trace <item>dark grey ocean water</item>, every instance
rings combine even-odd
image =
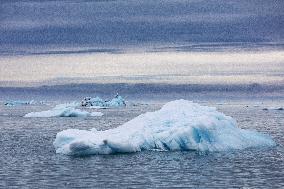
[[[127,121],[144,112],[156,110],[162,105],[161,101],[150,101],[134,106],[129,102],[126,108],[102,110],[105,115],[101,117],[75,118],[22,118],[24,114],[34,111],[47,110],[54,104],[60,103],[61,101],[49,101],[50,105],[36,105],[12,107],[6,107],[1,103],[0,110],[0,188],[171,188],[175,187],[210,188],[284,188],[284,136],[284,112],[275,110],[263,111],[265,107],[276,107],[284,105],[283,99],[270,100],[266,98],[244,99],[223,98],[221,99],[205,98],[196,102],[207,105],[216,106],[218,110],[235,118],[240,128],[253,129],[271,135],[278,145],[269,149],[248,149],[240,151],[233,151],[209,153],[200,153],[195,151],[177,152],[152,152],[148,151],[137,153],[110,155],[102,155],[83,157],[73,157],[56,154],[52,144],[58,131],[69,128],[89,129],[94,127],[99,130],[103,130],[115,127]],[[188,99],[194,100],[189,95]]]

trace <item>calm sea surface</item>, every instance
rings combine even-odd
[[[105,115],[101,117],[77,118],[23,118],[24,113],[49,109],[53,105],[60,102],[50,102],[51,105],[36,105],[12,107],[5,107],[2,102],[0,109],[0,188],[115,188],[182,187],[205,188],[211,187],[220,188],[284,188],[284,152],[283,148],[284,142],[284,112],[275,110],[263,111],[263,107],[283,106],[283,101],[259,101],[238,100],[218,102],[209,100],[198,103],[214,106],[226,114],[234,117],[238,121],[239,127],[251,129],[270,134],[279,146],[269,149],[248,149],[241,151],[233,151],[210,153],[200,153],[195,151],[177,152],[156,152],[148,151],[137,153],[110,155],[97,155],[85,157],[73,157],[56,154],[53,145],[56,133],[64,129],[72,128],[89,129],[94,127],[101,130],[115,127],[146,111],[153,111],[160,108],[161,103],[140,104],[136,106],[130,105],[125,108],[102,110]]]

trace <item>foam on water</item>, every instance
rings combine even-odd
[[[202,106],[196,103],[184,100],[177,100],[165,104],[159,111],[145,113],[114,129],[110,129],[105,131],[97,131],[96,129],[88,130],[68,129],[58,133],[54,142],[55,152],[70,155],[110,154],[117,153],[136,152],[144,150],[163,150],[167,151],[174,150],[220,151],[237,150],[254,147],[269,147],[277,145],[269,136],[253,131],[246,130],[238,128],[234,119],[219,112],[213,107]]]

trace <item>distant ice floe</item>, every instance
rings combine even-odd
[[[216,103],[216,105],[227,105],[227,103],[223,102],[220,102]]]
[[[46,103],[43,101],[39,101],[39,102],[32,100],[28,101],[18,100],[10,100],[12,101],[8,101],[3,104],[6,106],[10,106],[10,107],[14,106],[29,105],[44,104]]]
[[[87,107],[90,108],[98,108],[96,109],[104,108],[117,107],[121,107],[126,106],[125,100],[120,96],[118,95],[116,95],[113,99],[108,101],[106,100],[104,100],[99,97],[91,98],[92,97],[87,97],[81,102],[81,106]]]
[[[102,112],[93,112],[89,114],[91,115],[90,116],[96,117],[100,117],[104,115]]]
[[[262,110],[268,111],[269,110],[280,110],[280,111],[284,110],[284,107],[270,107],[268,108],[263,108]]]
[[[116,128],[103,131],[97,131],[96,129],[88,130],[84,130],[72,129],[64,130],[58,133],[54,142],[54,146],[57,153],[72,155],[110,154],[119,153],[136,152],[146,150],[161,150],[165,151],[178,150],[216,151],[236,150],[254,147],[270,147],[276,145],[270,136],[253,131],[246,130],[238,128],[234,119],[219,112],[213,107],[202,106],[196,103],[184,100],[177,100],[165,104],[160,110],[143,114]]]
[[[29,105],[37,103],[33,100],[28,101],[20,100],[11,100],[4,103],[5,106],[14,106]]]
[[[75,108],[80,104],[76,103],[70,103],[68,104],[62,104],[58,105],[52,109],[50,110],[39,112],[32,112],[25,115],[23,116],[26,117],[80,117],[95,116],[100,117],[98,116],[103,116],[103,113],[99,112],[94,112],[90,113],[86,111],[83,111]]]

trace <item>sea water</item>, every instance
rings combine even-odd
[[[172,152],[154,151],[144,151],[136,153],[130,153],[110,155],[97,155],[81,157],[68,156],[55,153],[53,142],[57,133],[65,129],[74,128],[87,130],[93,128],[104,130],[116,127],[143,113],[160,109],[164,103],[160,101],[133,103],[129,102],[125,108],[103,109],[104,116],[100,117],[70,118],[59,117],[45,118],[27,118],[23,117],[26,113],[46,110],[58,103],[54,100],[49,102],[50,105],[32,105],[12,107],[5,106],[1,102],[0,111],[0,141],[1,145],[0,152],[0,187],[5,188],[13,187],[30,188],[118,188],[177,187],[185,187],[206,188],[210,187],[223,188],[284,188],[284,152],[283,148],[284,142],[284,113],[280,110],[263,111],[263,107],[284,106],[283,100],[279,99],[275,101],[261,98],[252,100],[244,99],[228,99],[224,100],[208,99],[199,100],[199,104],[214,106],[220,111],[236,119],[240,128],[256,130],[270,135],[277,144],[276,148],[259,148],[231,151],[201,153],[197,151],[176,151]]]

